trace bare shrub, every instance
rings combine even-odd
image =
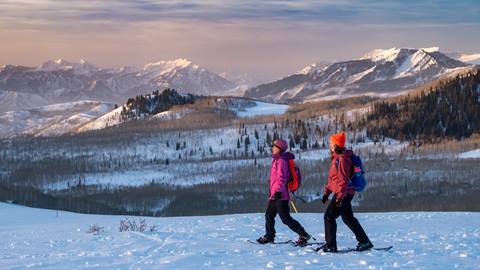
[[[131,220],[127,217],[124,218],[120,220],[119,231],[121,232],[128,231],[145,232],[148,226],[149,230],[151,232],[152,232],[156,231],[156,227],[153,225],[149,227],[147,224],[145,219],[133,220]]]
[[[87,233],[98,234],[103,232],[104,231],[104,227],[97,225],[99,224],[93,224],[95,225],[91,225],[87,231]]]

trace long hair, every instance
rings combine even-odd
[[[334,149],[333,153],[330,149],[330,157],[332,161],[334,158],[334,154],[333,156],[334,152],[336,154],[343,154],[345,152],[345,148],[339,146],[335,144],[334,145]]]

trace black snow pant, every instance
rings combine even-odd
[[[341,201],[341,207],[336,207],[336,199],[335,195],[330,202],[326,210],[324,215],[325,237],[325,241],[328,247],[337,247],[336,238],[337,227],[336,220],[340,215],[343,221],[350,229],[355,235],[356,239],[359,243],[365,243],[370,241],[364,230],[358,221],[353,215],[352,207],[351,202],[354,196],[349,194]]]
[[[288,206],[289,200],[269,200],[265,215],[266,221],[266,237],[273,239],[275,238],[275,218],[278,212],[282,222],[286,225],[293,231],[302,236],[308,236],[304,229],[299,222],[291,217],[290,213],[289,204]]]

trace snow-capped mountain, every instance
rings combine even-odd
[[[442,75],[469,66],[467,64],[449,57],[439,51],[437,47],[416,49],[406,48],[376,49],[355,60],[339,62],[324,66],[320,65],[311,65],[294,74],[273,82],[257,86],[246,91],[245,96],[269,100],[282,101],[296,100],[300,101],[335,98],[339,96],[344,97],[366,94],[375,95],[394,95],[432,81]]]
[[[162,61],[146,64],[143,68],[127,67],[116,69],[100,69],[82,59],[77,63],[69,62],[62,59],[48,61],[37,67],[31,67],[7,65],[0,68],[0,112],[29,109],[35,107],[58,103],[85,100],[99,100],[114,103],[123,103],[127,98],[151,92],[159,88],[174,88],[181,92],[207,95],[229,90],[236,87],[236,85],[220,76],[185,59],[179,59],[171,61]]]
[[[253,78],[246,73],[240,74],[232,74],[227,72],[223,72],[219,74],[219,75],[227,80],[228,80],[240,86],[247,86],[251,87],[251,86],[255,85],[254,80]]]
[[[323,68],[330,64],[329,62],[315,62],[317,63],[313,63],[303,68],[296,73],[297,74],[301,74],[305,75],[309,73],[314,70]]]
[[[197,65],[186,59],[178,59],[173,61],[161,61],[147,64],[137,75],[146,78],[151,83],[159,87],[164,88],[168,87],[177,89],[181,92],[186,92],[194,94],[199,94],[208,95],[234,88],[236,85],[217,74],[211,72]]]
[[[55,60],[49,60],[38,67],[37,70],[42,71],[46,71],[67,70],[71,70],[76,74],[80,75],[82,74],[84,75],[93,73],[99,70],[98,69],[98,68],[82,59],[77,63],[73,62],[70,62],[63,59],[57,59]]]

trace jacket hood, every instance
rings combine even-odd
[[[282,153],[272,154],[272,158],[276,159],[281,158],[285,160],[293,160],[295,159],[295,155],[293,153],[289,152],[284,152]]]

